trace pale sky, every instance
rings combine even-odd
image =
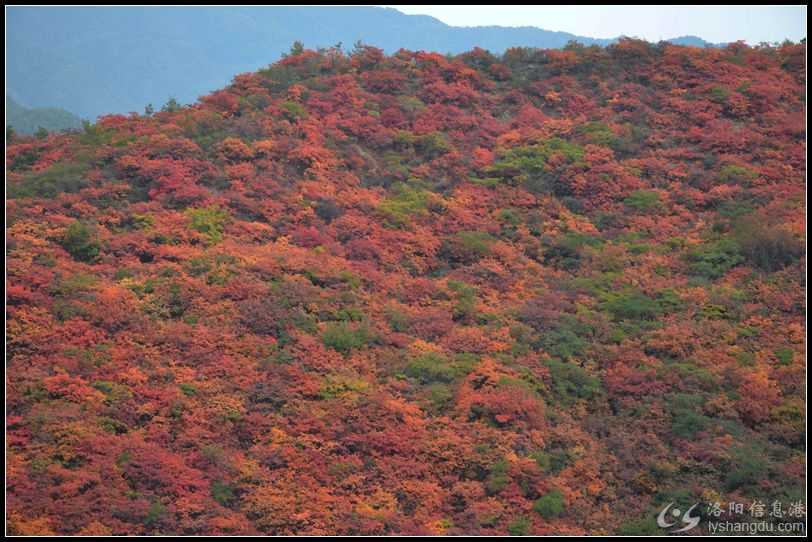
[[[622,35],[642,38],[653,42],[686,35],[694,35],[714,43],[743,40],[752,45],[767,41],[773,42],[788,39],[796,42],[806,36],[806,5],[783,6],[404,6],[390,6],[404,13],[430,15],[452,26],[532,26],[548,30],[563,31],[586,37],[613,38]]]

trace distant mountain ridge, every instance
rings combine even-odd
[[[31,135],[41,129],[52,131],[61,131],[71,129],[77,129],[82,127],[82,119],[63,109],[50,107],[38,108],[28,108],[19,104],[11,96],[6,96],[6,127],[11,127],[20,134]]]
[[[347,48],[358,40],[391,53],[401,48],[457,54],[478,46],[498,54],[511,47],[561,48],[571,41],[604,47],[616,40],[593,38],[529,27],[453,27],[427,15],[407,15],[391,8],[363,7],[292,7],[188,8],[176,7],[146,8],[8,8],[7,12],[7,91],[35,107],[60,107],[91,120],[100,114],[142,111],[148,103],[158,106],[172,96],[185,104],[229,82],[234,74],[255,70],[275,61],[298,39],[310,48],[329,47],[341,42]],[[713,45],[691,35],[671,40],[678,43],[699,46]]]

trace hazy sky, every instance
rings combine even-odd
[[[548,30],[563,31],[587,37],[610,38],[625,35],[656,41],[687,35],[695,35],[711,42],[728,42],[742,40],[752,44],[768,41],[799,40],[806,36],[806,6],[790,6],[535,6],[391,6],[405,13],[430,15],[449,25],[460,26],[533,26]]]

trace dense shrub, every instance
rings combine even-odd
[[[190,221],[191,228],[205,236],[209,243],[216,243],[222,240],[225,226],[229,220],[229,215],[227,211],[216,206],[208,206],[210,207],[190,209],[186,211]]]
[[[589,345],[588,338],[592,332],[591,328],[579,320],[576,316],[569,314],[563,314],[549,323],[548,327],[539,330],[538,339],[531,344],[537,349],[541,348],[550,355],[565,360],[581,355]]]
[[[529,190],[536,193],[553,193],[560,196],[568,195],[569,191],[560,181],[560,172],[567,165],[580,161],[584,154],[583,148],[559,138],[552,138],[538,144],[516,147],[503,152],[499,158],[486,172],[491,175],[514,184],[522,184]],[[547,163],[554,156],[558,157],[555,166],[551,166]]]
[[[589,122],[577,127],[575,131],[576,135],[583,139],[585,143],[604,146],[613,148],[617,146],[618,142],[618,138],[606,123],[600,122]]]
[[[315,208],[315,213],[327,223],[329,223],[343,214],[343,210],[337,205],[335,201],[327,199],[319,201]]]
[[[491,244],[497,240],[488,233],[479,231],[464,231],[456,234],[451,237],[446,239],[441,247],[441,256],[452,264],[466,265],[475,263],[490,254]]]
[[[782,229],[767,227],[760,227],[755,223],[750,223],[741,227],[738,233],[738,238],[741,254],[749,265],[768,272],[778,271],[800,259],[804,253],[804,245],[790,233]]]
[[[638,291],[631,290],[629,291],[607,295],[608,299],[603,304],[603,308],[610,312],[613,318],[617,320],[652,320],[662,313],[662,307],[658,301]]]
[[[423,384],[428,384],[438,382],[451,382],[456,378],[457,374],[454,368],[450,366],[447,358],[438,354],[429,353],[416,358],[409,363],[404,371],[407,376],[414,379]]]
[[[70,225],[61,240],[62,245],[71,255],[76,260],[88,263],[92,263],[98,259],[100,251],[100,245],[96,238],[96,233],[92,228],[82,222],[76,221]]]
[[[12,199],[25,197],[52,198],[61,193],[72,193],[77,192],[89,184],[85,176],[88,170],[88,165],[79,163],[60,162],[41,172],[32,172],[25,175],[20,183],[8,183],[7,188],[7,197]]]
[[[455,321],[467,321],[475,316],[476,295],[477,289],[461,281],[452,281],[448,283],[449,288],[455,293],[456,302],[452,309],[452,316]]]
[[[705,401],[704,395],[696,394],[677,393],[672,395],[668,403],[668,407],[672,416],[672,424],[671,429],[673,435],[679,438],[692,439],[699,433],[707,429],[712,421],[710,418],[701,413],[701,408]]]
[[[211,484],[211,494],[215,501],[217,501],[220,505],[228,507],[236,500],[236,496],[234,487],[227,483],[216,480]]]
[[[553,519],[561,515],[564,510],[564,503],[563,494],[558,490],[552,490],[535,501],[533,505],[533,510],[544,518],[547,519]]]
[[[579,268],[585,247],[595,247],[600,246],[602,242],[599,238],[586,234],[570,232],[554,240],[549,248],[544,251],[543,259],[545,264],[554,266],[560,269],[573,271]]]
[[[659,194],[653,191],[639,190],[630,194],[624,201],[625,206],[629,209],[637,213],[644,214],[652,214],[662,209],[663,205]]]
[[[372,334],[366,325],[362,324],[358,325],[353,325],[346,322],[332,323],[327,326],[322,334],[322,340],[325,346],[333,349],[344,354],[349,354],[352,350],[356,350],[363,347],[373,340]]]
[[[409,362],[404,371],[407,376],[424,385],[436,383],[449,383],[466,374],[471,370],[475,361],[472,357],[461,354],[451,357],[435,353],[426,353],[415,358]]]
[[[485,481],[485,486],[486,492],[490,495],[494,495],[499,493],[504,490],[506,486],[510,483],[510,477],[508,472],[509,468],[509,463],[503,459],[496,462],[489,467],[488,475]]]
[[[515,536],[524,536],[528,535],[530,527],[530,523],[529,519],[525,516],[520,516],[511,522],[508,526],[508,531],[510,535]]]
[[[743,261],[740,245],[734,239],[724,238],[719,240],[700,245],[689,252],[687,258],[692,274],[708,279],[714,279],[719,278],[725,274],[731,269]]]
[[[408,186],[402,182],[393,187],[394,194],[381,202],[378,207],[378,210],[390,226],[402,227],[408,224],[412,217],[425,215],[428,213],[429,201],[429,193],[424,190]]]
[[[597,395],[601,392],[601,384],[599,378],[591,375],[584,369],[572,362],[564,362],[553,359],[550,359],[545,362],[550,372],[553,390],[560,399],[566,402],[578,399],[589,399]]]
[[[722,167],[719,174],[719,182],[727,184],[735,184],[747,187],[749,183],[758,177],[757,173],[742,166],[729,164]]]
[[[760,480],[764,479],[768,472],[769,467],[767,461],[764,456],[763,450],[759,450],[756,446],[751,446],[734,449],[731,455],[730,469],[727,472],[725,482],[727,490],[735,490],[748,487]]]

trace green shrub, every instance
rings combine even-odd
[[[448,283],[448,288],[455,292],[456,296],[456,303],[452,309],[452,315],[454,320],[467,320],[472,318],[476,313],[475,309],[477,289],[461,281],[450,280]]]
[[[7,184],[7,197],[11,199],[27,197],[46,198],[54,198],[62,193],[76,193],[89,184],[85,176],[88,170],[87,164],[59,162],[55,164],[45,171],[27,173],[20,182]]]
[[[427,388],[427,392],[426,397],[429,411],[434,414],[439,414],[447,412],[449,408],[453,405],[454,397],[454,391],[450,385],[442,382],[437,382],[430,384]]]
[[[316,215],[323,219],[328,224],[343,214],[343,209],[336,204],[336,202],[330,199],[325,199],[320,201],[319,201],[315,208]]]
[[[50,289],[51,294],[58,298],[79,298],[91,299],[87,294],[96,288],[100,278],[94,275],[85,273],[77,273],[67,277],[55,280]]]
[[[498,160],[486,172],[495,177],[503,179],[513,184],[523,184],[529,190],[536,193],[553,193],[557,195],[568,195],[568,189],[559,184],[560,169],[568,165],[582,160],[584,153],[583,149],[577,145],[569,143],[559,138],[553,138],[538,144],[512,148],[502,153]],[[556,168],[548,167],[548,160],[553,154],[564,157],[563,165]]]
[[[729,164],[722,167],[719,174],[719,182],[726,184],[737,184],[747,187],[754,180],[758,177],[757,173],[744,167],[731,164]]]
[[[197,395],[197,389],[194,385],[186,383],[180,383],[179,388],[184,395],[191,397]]]
[[[169,316],[176,319],[182,317],[191,304],[191,301],[186,293],[182,291],[180,284],[173,282],[169,285],[167,294],[164,298],[166,308]]]
[[[586,234],[571,232],[556,239],[549,248],[544,251],[543,262],[547,265],[551,265],[559,269],[574,270],[579,267],[585,247],[598,247],[603,243],[600,238]]]
[[[546,473],[556,474],[569,465],[572,459],[571,455],[566,449],[558,448],[554,448],[549,450],[542,450],[533,452],[530,456],[536,463],[540,470]]]
[[[510,523],[507,528],[510,535],[513,536],[524,536],[528,535],[530,527],[530,523],[529,519],[525,516],[520,516]]]
[[[399,96],[397,101],[399,106],[405,111],[412,114],[417,113],[423,111],[426,107],[425,103],[418,98],[414,96]]]
[[[775,357],[776,357],[781,365],[789,365],[792,361],[794,357],[794,351],[790,348],[785,347],[777,349],[774,353]]]
[[[546,519],[553,519],[560,516],[564,510],[564,503],[563,494],[558,490],[552,490],[535,501],[533,505],[533,510]]]
[[[209,243],[213,244],[222,240],[225,226],[228,222],[230,217],[227,211],[214,205],[210,207],[189,209],[186,213],[190,220],[190,224],[191,228],[205,236]]]
[[[145,518],[144,522],[145,526],[149,527],[153,526],[161,521],[166,514],[166,507],[156,498],[152,503]]]
[[[367,326],[363,324],[354,326],[346,322],[332,323],[327,326],[322,335],[322,340],[324,345],[346,355],[353,350],[360,349],[373,340],[372,335]]]
[[[186,262],[185,269],[188,274],[195,277],[208,273],[212,270],[212,263],[207,257],[195,257],[190,259]]]
[[[490,466],[488,475],[485,481],[486,492],[490,495],[494,495],[499,493],[510,483],[510,478],[508,473],[509,465],[505,459],[498,461]]]
[[[583,368],[573,363],[564,362],[554,359],[548,359],[546,363],[551,375],[553,390],[559,398],[565,402],[569,402],[576,399],[590,399],[601,392],[601,384],[599,378],[591,375]]]
[[[606,124],[602,122],[588,122],[579,126],[575,130],[576,135],[583,138],[586,143],[614,148],[618,143],[618,138]]]
[[[683,307],[684,303],[675,290],[671,288],[667,288],[657,293],[656,297],[656,301],[659,306],[661,311],[665,313],[668,313],[676,311]]]
[[[649,536],[662,535],[663,531],[657,524],[655,517],[651,515],[652,516],[630,521],[623,524],[617,529],[616,534],[620,536]]]
[[[522,223],[522,219],[519,213],[518,209],[512,208],[506,208],[499,210],[497,215],[499,220],[505,223],[510,226],[515,227]]]
[[[574,314],[563,314],[555,321],[549,322],[549,327],[539,330],[539,338],[531,344],[536,349],[541,348],[553,356],[565,360],[578,356],[583,353],[590,344],[587,338],[592,332],[592,328],[578,319]]]
[[[719,240],[703,244],[695,248],[686,255],[689,263],[691,273],[707,279],[716,279],[722,277],[731,269],[743,261],[739,244],[735,240],[724,238]]]
[[[624,199],[624,203],[626,207],[635,212],[643,214],[650,214],[659,211],[664,207],[658,193],[653,191],[637,190]]]
[[[307,117],[307,113],[304,107],[300,104],[296,102],[292,101],[285,101],[282,105],[282,112],[284,117],[288,120],[292,122],[302,119]]]
[[[671,431],[674,436],[681,438],[691,439],[695,437],[697,433],[701,432],[707,429],[712,422],[712,420],[700,412],[701,408],[705,401],[705,396],[700,394],[676,393],[670,396],[667,405],[672,417],[672,422]]]
[[[106,129],[100,125],[91,123],[88,121],[83,121],[83,130],[80,137],[80,142],[84,145],[96,147],[111,144],[113,132],[111,129]]]
[[[746,215],[754,211],[754,207],[753,204],[745,199],[731,199],[733,200],[728,200],[720,204],[717,209],[718,214],[724,218],[735,219]]]
[[[680,410],[674,412],[672,420],[671,431],[674,436],[689,439],[693,439],[697,433],[704,431],[708,427],[709,418],[696,412],[689,410]]]
[[[40,158],[40,152],[34,149],[29,149],[22,152],[18,152],[9,166],[9,171],[22,171],[30,169]],[[14,136],[6,138],[10,144]],[[11,191],[11,187],[9,187],[9,192]],[[7,130],[11,128],[8,126]]]
[[[393,307],[387,307],[385,310],[385,316],[388,324],[393,331],[401,333],[407,332],[411,324],[411,320],[407,314]]]
[[[128,426],[122,422],[109,417],[99,417],[99,425],[105,432],[118,435],[126,433],[128,430]]]
[[[438,132],[434,132],[417,137],[415,141],[415,148],[425,155],[427,159],[432,159],[442,155],[450,151],[452,147],[444,133]]]
[[[725,104],[730,94],[729,90],[722,87],[717,86],[710,89],[710,99],[715,102],[721,104]]]
[[[476,356],[469,354],[460,354],[450,357],[436,353],[425,353],[411,360],[404,369],[404,375],[424,385],[428,385],[436,383],[451,383],[459,377],[469,373],[478,360]]]
[[[335,319],[339,321],[352,322],[359,322],[363,320],[365,316],[363,312],[360,308],[356,307],[344,307],[335,312]]]
[[[472,264],[489,255],[492,243],[496,241],[494,237],[487,233],[478,231],[462,231],[445,240],[441,248],[441,255],[451,263],[465,265]]]
[[[211,486],[211,495],[213,499],[221,505],[227,507],[233,503],[236,499],[235,489],[229,484],[219,481],[214,481]]]
[[[398,183],[393,188],[394,194],[381,202],[378,207],[378,210],[389,225],[397,227],[405,226],[415,216],[423,216],[428,214],[429,198],[429,193],[422,189],[410,187],[403,183]]]
[[[663,312],[663,308],[658,301],[649,297],[641,292],[633,290],[617,293],[608,293],[603,296],[607,299],[603,302],[602,307],[611,313],[612,317],[616,320],[654,320]]]
[[[439,354],[432,353],[428,353],[420,356],[411,361],[406,367],[404,373],[409,377],[423,384],[428,384],[437,382],[444,383],[452,382],[457,377],[457,371],[450,365],[449,361],[446,357]]]
[[[753,445],[754,446],[741,447],[733,450],[730,464],[730,468],[725,479],[725,485],[727,490],[731,491],[756,485],[757,482],[768,477],[769,466],[764,456],[764,451]]]
[[[561,203],[570,211],[575,214],[583,214],[585,209],[583,204],[581,200],[575,197],[571,196],[564,196],[560,198]]]
[[[339,374],[333,374],[327,376],[319,392],[319,398],[323,400],[328,400],[343,397],[352,397],[367,393],[370,387],[369,382],[355,375]]]
[[[670,373],[674,374],[676,379],[683,385],[690,388],[711,391],[717,389],[717,377],[709,370],[699,366],[689,360],[680,362],[670,363],[666,365],[662,368],[663,373]],[[646,352],[656,354],[656,352],[650,352],[647,348]]]
[[[61,245],[68,251],[75,260],[90,263],[94,262],[98,259],[101,247],[96,238],[94,230],[82,222],[76,221],[69,226],[61,241]]]
[[[105,403],[113,404],[128,400],[132,397],[132,393],[126,385],[108,381],[97,381],[93,383],[93,387],[106,395]]]

